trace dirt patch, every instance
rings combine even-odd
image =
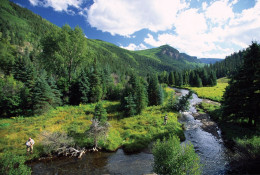
[[[217,124],[213,121],[211,120],[209,115],[204,113],[197,113],[193,115],[195,119],[196,119],[200,120],[202,124],[201,128],[205,131],[210,133],[216,137],[216,138],[220,139],[220,136],[219,136]]]

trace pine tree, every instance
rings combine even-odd
[[[260,111],[259,113],[260,105],[260,49],[260,45],[256,43],[252,43],[246,51],[244,58],[244,63],[238,72],[231,80],[228,86],[224,95],[224,100],[222,104],[223,108],[223,113],[226,118],[230,120],[235,120],[246,119],[249,125],[254,125],[255,127],[259,124],[260,116]]]
[[[158,91],[159,98],[159,100],[158,103],[159,101],[158,105],[162,105],[164,101],[164,91],[162,86],[160,83]]]
[[[141,113],[141,111],[147,107],[148,101],[147,91],[143,83],[139,80],[137,86],[135,96],[136,103],[137,113]]]
[[[150,77],[150,79],[148,87],[148,94],[149,104],[150,106],[154,105],[158,105],[160,103],[159,100],[159,85],[158,81],[157,76],[153,75],[154,76]]]
[[[79,86],[80,98],[80,102],[84,104],[86,104],[89,100],[89,88],[90,90],[89,86],[90,86],[87,75],[86,75],[85,71],[82,71],[79,79]]]
[[[217,80],[215,71],[210,71],[209,79],[208,84],[209,86],[213,86],[217,85]]]
[[[126,104],[124,112],[125,112],[126,116],[132,116],[136,114],[137,113],[136,108],[135,100],[132,94],[128,95],[130,96],[125,97]]]
[[[100,123],[102,125],[106,123],[107,121],[107,113],[101,102],[100,102],[95,106],[94,119],[97,119]]]
[[[103,90],[102,96],[103,94],[102,99],[103,99],[107,96],[107,92],[108,92],[110,88],[113,88],[110,86],[113,86],[113,80],[111,76],[111,71],[109,66],[106,66],[102,72],[101,76],[102,84],[102,92]]]
[[[22,82],[15,80],[12,76],[8,76],[4,78],[0,78],[0,116],[3,117],[13,117],[21,114],[22,110],[22,101],[21,94],[24,87],[24,85]]]
[[[195,86],[198,87],[202,87],[203,86],[202,81],[198,74],[195,74]]]
[[[196,86],[196,76],[194,71],[192,70],[190,73],[189,80],[189,84],[192,86]]]
[[[50,105],[54,107],[60,106],[62,103],[61,98],[61,94],[57,87],[56,82],[53,76],[50,76],[48,80],[48,83],[51,89],[51,93],[55,96],[53,96],[53,101],[50,102]]]
[[[28,57],[22,56],[24,57],[19,57],[16,61],[13,70],[14,74],[14,78],[18,80],[23,82],[30,90],[34,84],[33,82],[35,81],[36,76],[36,72],[35,68],[33,64]]]
[[[35,85],[32,90],[32,95],[33,109],[33,113],[38,115],[48,111],[52,106],[51,106],[50,102],[53,102],[54,100],[54,94],[53,94],[51,89],[46,80],[46,74],[44,71],[36,80]]]
[[[90,74],[90,79],[89,77],[90,85],[90,102],[96,102],[100,101],[102,97],[102,92],[103,94],[102,90],[101,77],[99,70],[98,71],[96,60],[93,67],[93,71]]]
[[[170,72],[169,77],[169,81],[168,79],[169,85],[170,86],[174,86],[175,84],[175,78],[173,72]]]

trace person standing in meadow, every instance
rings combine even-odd
[[[33,147],[34,143],[35,143],[33,139],[29,138],[26,143],[27,148],[27,152],[28,154],[30,152],[32,155],[33,151]]]
[[[168,118],[167,113],[164,117],[164,125],[168,124],[167,123]]]

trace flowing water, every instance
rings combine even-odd
[[[135,175],[148,174],[152,172],[153,155],[151,154],[142,152],[137,154],[125,154],[122,149],[118,149],[117,152],[111,153],[98,152],[94,153],[88,153],[80,159],[74,158],[65,158],[48,161],[35,162],[30,165],[34,175],[65,175],[69,174],[82,175],[108,174],[123,175]],[[188,112],[183,112],[179,122],[184,123],[186,130],[185,132],[186,142],[190,142],[193,144],[196,151],[199,155],[203,166],[203,174],[214,175],[224,174],[228,169],[228,163],[227,152],[224,146],[219,132],[219,137],[217,138],[211,134],[202,130],[201,127],[202,123],[198,120],[195,120],[192,115],[197,112],[195,106],[196,104],[201,102],[202,100],[198,98],[196,94],[193,94],[193,98],[190,101],[190,107]],[[189,90],[178,89],[174,90],[181,92],[182,95],[186,95]]]
[[[182,112],[182,116],[179,121],[184,124],[185,128],[186,128],[185,133],[186,141],[184,142],[190,142],[193,144],[196,151],[199,155],[201,160],[201,162],[203,165],[203,174],[211,174],[209,175],[218,174],[225,174],[228,169],[228,150],[224,147],[223,142],[221,138],[221,133],[219,129],[218,131],[219,137],[216,137],[209,133],[201,129],[201,127],[202,123],[198,120],[194,119],[193,114],[197,113],[195,106],[197,104],[202,102],[202,99],[198,98],[197,94],[193,94],[191,99],[190,102],[190,106],[188,112]],[[188,94],[189,90],[179,89],[174,89],[177,91],[181,92],[182,96]]]

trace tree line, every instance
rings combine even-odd
[[[208,67],[210,66],[206,66],[202,68],[198,68],[194,70],[177,71],[165,72],[167,71],[161,72],[158,76],[158,78],[160,83],[164,83],[170,86],[180,86],[178,87],[185,86],[191,86],[195,87],[210,86],[214,86],[218,83],[217,82],[216,72]]]
[[[64,25],[61,30],[55,30],[51,33],[45,36],[41,41],[42,52],[37,55],[32,55],[27,48],[23,54],[18,54],[10,43],[10,40],[4,39],[1,35],[1,43],[4,47],[0,48],[3,58],[12,58],[5,64],[1,64],[0,97],[0,115],[3,117],[9,117],[21,115],[38,115],[43,113],[54,107],[67,104],[74,105],[99,102],[101,100],[121,100],[121,108],[127,116],[139,113],[148,105],[157,105],[162,103],[163,93],[162,87],[159,84],[157,76],[152,75],[147,78],[143,78],[133,72],[125,73],[113,73],[108,65],[101,64],[96,60],[89,60],[86,54],[86,42],[84,34],[80,28],[71,29],[68,25]]]

